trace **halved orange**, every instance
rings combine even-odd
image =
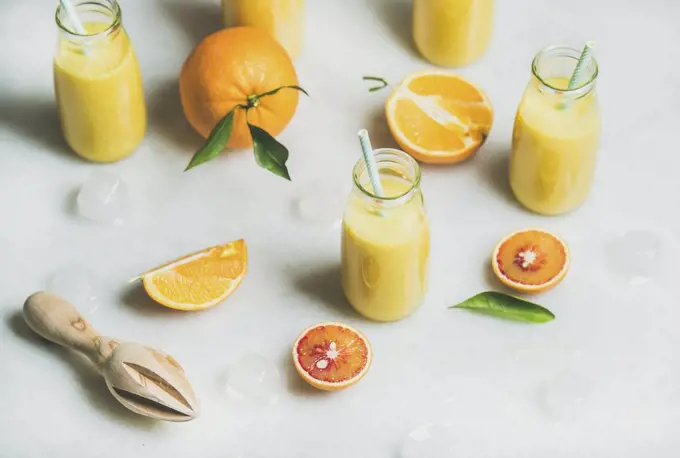
[[[218,304],[230,296],[241,283],[246,274],[248,264],[246,243],[242,239],[193,253],[147,272],[140,276],[146,291],[152,299],[164,306],[178,310],[191,311],[203,310]]]
[[[367,372],[372,362],[372,350],[369,342],[363,334],[350,326],[338,323],[319,323],[305,329],[296,340],[293,346],[293,356],[295,367],[304,380],[316,388],[329,391],[339,390],[350,386],[359,381]]]
[[[453,163],[462,161],[473,155],[483,144],[488,136],[493,122],[493,109],[487,96],[481,89],[458,75],[438,70],[426,70],[409,75],[394,91],[387,100],[385,109],[388,124],[393,136],[402,149],[423,163]]]
[[[555,235],[542,229],[525,229],[513,233],[502,239],[495,247],[492,258],[492,267],[496,275],[505,285],[526,293],[534,293],[548,290],[560,283],[568,271],[570,264],[570,252],[565,242]]]

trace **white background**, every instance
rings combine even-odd
[[[410,2],[399,0],[308,0],[305,50],[296,62],[301,85],[310,92],[280,140],[290,148],[291,184],[256,167],[250,151],[232,153],[183,175],[182,170],[201,141],[184,120],[177,95],[178,70],[196,42],[222,25],[219,5],[213,0],[122,0],[123,18],[141,64],[149,110],[149,132],[134,157],[113,165],[90,165],[69,152],[62,140],[53,97],[51,60],[56,39],[55,0],[3,0],[0,21],[0,285],[0,458],[67,457],[176,457],[228,458],[393,457],[410,431],[426,423],[449,424],[456,457],[677,457],[680,443],[679,295],[676,282],[680,232],[677,135],[680,124],[679,5],[676,1],[498,0],[493,42],[483,59],[460,71],[487,91],[497,114],[489,141],[473,160],[451,167],[424,167],[423,188],[432,225],[431,290],[424,306],[412,317],[390,325],[363,321],[345,303],[338,285],[339,229],[300,221],[290,210],[296,198],[320,187],[349,186],[351,167],[360,155],[356,130],[368,127],[375,147],[394,146],[383,117],[384,92],[368,94],[362,75],[381,75],[394,82],[427,64],[413,52],[410,36]],[[604,132],[594,190],[585,205],[573,214],[550,219],[530,214],[515,203],[507,183],[507,161],[514,113],[529,77],[531,58],[549,44],[580,45],[587,40],[596,41]],[[86,315],[101,332],[165,349],[183,364],[204,406],[201,418],[186,424],[155,423],[127,412],[111,398],[99,376],[83,359],[33,338],[18,313],[26,296],[42,288],[55,271],[79,264],[100,278],[99,309]],[[556,322],[532,327],[446,309],[481,290],[501,288],[487,266],[494,243],[511,230],[537,225],[558,232],[573,249],[573,266],[562,285],[536,299],[556,313]],[[162,309],[126,281],[129,277],[182,254],[244,236],[249,246],[250,270],[243,284],[224,304],[203,313],[191,314]],[[356,324],[373,343],[375,361],[366,379],[344,392],[324,395],[305,387],[291,367],[288,348],[303,327],[326,319]],[[123,177],[134,196],[134,214],[121,226],[103,226],[78,218],[73,211],[73,195],[91,171],[104,169]],[[224,377],[230,364],[252,351],[272,357],[284,375],[280,403],[263,409],[230,400],[223,391]],[[628,230],[644,230],[661,244],[655,279],[631,281],[629,270],[609,254]],[[540,393],[568,377],[586,378],[587,403],[566,418],[544,408]]]

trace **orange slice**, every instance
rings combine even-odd
[[[239,240],[213,247],[191,254],[154,269],[141,275],[144,287],[149,296],[157,302],[167,307],[179,310],[190,311],[203,310],[218,304],[230,296],[243,280],[247,271],[247,248],[244,240]]]
[[[495,248],[492,258],[492,265],[495,275],[506,285],[523,292],[532,293],[545,291],[557,285],[565,277],[570,265],[570,253],[566,243],[553,234],[541,229],[526,229],[512,233],[501,240]]]
[[[408,76],[395,90],[388,99],[385,107],[388,124],[393,136],[401,148],[423,163],[454,163],[467,159],[479,149],[489,135],[493,120],[493,109],[489,100],[484,92],[473,84],[458,75],[436,70],[426,70]]]
[[[370,344],[363,334],[350,326],[338,323],[319,323],[304,330],[296,340],[293,346],[293,356],[295,367],[304,380],[316,388],[329,391],[339,390],[350,386],[357,382],[368,372],[372,359],[372,352]]]

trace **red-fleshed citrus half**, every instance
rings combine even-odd
[[[541,229],[525,229],[513,233],[502,239],[496,246],[492,256],[492,267],[496,275],[505,285],[526,293],[535,293],[545,291],[555,286],[562,281],[570,266],[570,252],[565,242],[555,235]]]
[[[350,386],[359,381],[367,372],[372,362],[372,350],[368,339],[359,331],[347,325],[336,323],[319,323],[305,329],[296,340],[293,346],[293,353],[294,365],[303,379],[316,388],[329,391],[339,390]]]

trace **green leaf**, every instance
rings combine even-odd
[[[224,150],[229,139],[232,131],[236,107],[221,119],[211,132],[206,142],[195,154],[186,168],[185,171],[204,163],[214,159]]]
[[[494,316],[513,320],[534,323],[542,323],[552,321],[556,316],[547,309],[541,306],[503,293],[488,291],[476,295],[462,302],[451,307],[452,308],[463,308]]]
[[[259,127],[248,123],[253,142],[253,147],[256,161],[259,166],[273,173],[290,181],[291,179],[285,164],[289,156],[289,152],[286,148],[267,132]]]
[[[258,99],[262,97],[269,96],[273,95],[277,93],[281,90],[287,88],[291,89],[295,89],[303,93],[308,96],[310,95],[306,92],[306,90],[299,86],[295,85],[289,85],[287,86],[283,86],[256,96]]]

